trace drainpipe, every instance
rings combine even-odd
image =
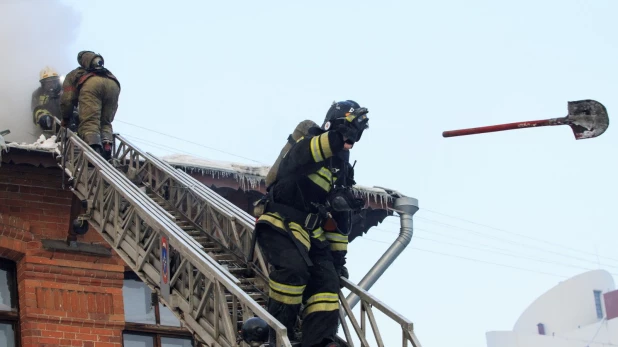
[[[401,253],[411,241],[413,233],[413,215],[419,210],[418,199],[403,196],[396,199],[394,203],[394,210],[399,213],[401,226],[399,236],[384,254],[357,285],[361,288],[368,291]],[[350,293],[346,299],[352,309],[359,302],[360,298],[355,293]]]

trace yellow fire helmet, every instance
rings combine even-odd
[[[59,77],[59,75],[55,69],[49,66],[46,66],[45,68],[41,70],[39,75],[40,77],[40,81],[51,77]]]

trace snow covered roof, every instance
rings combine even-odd
[[[265,178],[271,166],[256,166],[231,162],[207,160],[188,155],[179,155],[164,156],[160,158],[172,165],[182,167],[190,171],[198,171],[204,174],[214,174],[225,173],[239,177],[242,176],[249,178],[254,178],[259,181]]]
[[[10,148],[16,148],[28,150],[33,150],[52,153],[56,150],[57,146],[56,140],[56,136],[54,135],[48,138],[45,138],[45,135],[41,135],[36,142],[28,144],[30,143],[21,142],[23,143],[13,142],[7,143],[2,147],[6,147],[6,150],[10,150]],[[0,147],[3,142],[5,141],[0,141]]]
[[[38,140],[33,143],[28,144],[24,142],[23,143],[11,142],[7,143],[4,138],[0,135],[0,164],[2,161],[2,153],[4,152],[8,153],[11,148],[20,149],[31,151],[47,153],[51,154],[55,152],[57,147],[56,139],[55,135],[50,137],[46,139],[44,135],[41,135]]]
[[[209,175],[214,178],[225,177],[231,177],[237,180],[243,190],[248,189],[255,189],[264,184],[267,175],[270,167],[265,165],[252,165],[221,161],[206,160],[189,155],[178,155],[161,156],[161,159],[173,166],[181,169],[189,173],[199,173],[203,175]],[[384,204],[392,199],[391,195],[382,188],[354,185],[355,192],[379,204]]]

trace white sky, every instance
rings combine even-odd
[[[575,142],[569,127],[542,128],[445,139],[441,131],[474,126],[566,116],[567,101],[591,98],[604,103],[611,117],[617,106],[617,1],[434,1],[315,1],[308,3],[278,1],[68,1],[81,13],[81,23],[72,47],[61,47],[70,67],[78,51],[86,49],[102,53],[107,67],[118,77],[123,87],[114,129],[157,155],[187,152],[209,159],[271,165],[297,122],[308,118],[320,123],[332,100],[352,99],[369,108],[370,128],[355,149],[357,183],[390,187],[419,199],[422,210],[415,217],[415,235],[409,247],[370,292],[414,322],[418,337],[425,346],[485,346],[485,331],[511,329],[519,315],[532,301],[561,280],[589,269],[603,268],[618,275],[616,203],[618,169],[615,152],[618,142],[613,125],[599,138]],[[367,237],[351,244],[347,267],[357,283],[397,236],[398,220],[390,218]],[[399,345],[400,335],[394,328],[386,331],[387,346]],[[128,123],[166,133],[187,141],[166,137]],[[201,147],[189,141],[232,153],[238,157]],[[31,28],[35,31],[45,35],[45,28]]]

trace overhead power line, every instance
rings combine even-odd
[[[569,278],[566,276],[560,275],[553,273],[546,272],[519,267],[498,263],[472,258],[455,255],[451,254],[443,253],[431,250],[420,248],[416,246],[411,246],[410,248],[420,251],[434,254],[449,257],[467,260],[481,263],[509,268],[524,271],[540,274],[558,277],[565,278]],[[364,237],[358,238],[359,239],[374,242],[382,243],[387,244],[391,243]]]
[[[450,215],[444,213],[429,209],[423,208],[423,211],[425,211],[458,220],[468,223],[480,226],[494,230],[514,235],[525,238],[544,243],[558,247],[564,248],[573,251],[583,253],[588,255],[597,256],[610,260],[617,261],[618,263],[618,259],[604,256],[600,256],[595,253],[574,248],[538,238],[531,236],[491,226],[486,224],[480,223],[459,217]]]
[[[577,256],[563,253],[538,246],[524,243],[513,240],[507,239],[492,235],[489,235],[480,231],[466,228],[418,216],[413,217],[418,220],[433,224],[464,231],[486,238],[510,244],[520,246],[526,248],[538,250],[544,252],[553,254],[571,259],[577,259],[577,260],[589,263],[597,264],[597,261],[591,260]],[[607,265],[613,267],[618,268],[618,266]],[[385,222],[389,223],[390,221],[386,220]],[[603,257],[607,259],[611,259],[612,258]]]
[[[167,137],[172,138],[189,143],[205,148],[222,153],[229,155],[247,160],[258,163],[258,164],[265,165],[265,164],[253,159],[222,150],[185,139],[168,134],[170,133],[165,133],[138,125],[124,121],[120,120],[115,120],[115,121],[132,126],[155,133],[166,136]]]
[[[523,259],[566,267],[575,268],[588,271],[593,270],[589,267],[585,267],[570,263],[537,258],[519,254],[513,252],[513,250],[495,247],[491,245],[483,244],[477,244],[477,246],[482,246],[490,248],[490,249],[467,245],[429,238],[428,237],[415,235],[412,240],[417,239],[429,241],[441,244],[464,248],[478,250],[482,251],[516,258]],[[415,230],[437,235],[445,236],[451,238],[450,235],[442,234],[434,231],[421,228],[415,228]],[[373,228],[381,231],[391,232],[392,231],[375,227]],[[470,241],[454,238],[454,239],[466,242]],[[611,274],[618,276],[618,274]]]

